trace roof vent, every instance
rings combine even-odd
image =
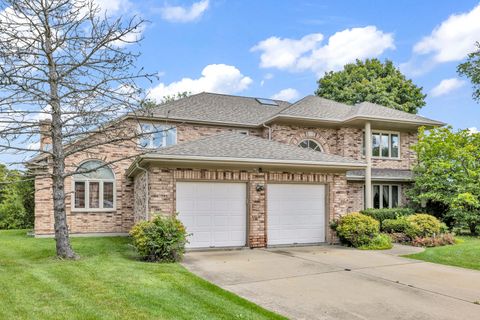
[[[278,106],[278,103],[275,101],[271,99],[260,98],[256,98],[256,101],[263,105]]]

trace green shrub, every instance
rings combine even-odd
[[[384,250],[391,249],[393,245],[391,239],[388,235],[384,234],[378,234],[372,238],[369,244],[360,246],[359,249],[366,250]]]
[[[335,229],[339,238],[342,242],[355,247],[359,247],[363,245],[368,245],[374,237],[379,234],[379,222],[371,217],[364,215],[360,213],[350,213],[340,218]]]
[[[148,261],[175,262],[181,260],[185,251],[185,246],[187,242],[187,233],[185,228],[182,223],[178,220],[176,216],[164,216],[159,214],[149,221],[141,221],[134,226],[130,232],[133,239],[133,244],[142,259]]]
[[[441,228],[441,224],[439,220],[435,217],[431,215],[425,214],[414,214],[406,218],[409,224],[405,232],[411,239],[418,237],[430,237],[434,235],[439,235]]]
[[[385,208],[381,209],[367,209],[359,212],[365,215],[369,216],[375,219],[380,222],[381,225],[385,219],[395,219],[399,217],[410,215],[414,213],[414,210],[409,208]]]
[[[396,219],[387,219],[383,220],[381,228],[383,232],[390,233],[404,233],[407,229],[409,227],[409,223],[406,217],[400,217]]]

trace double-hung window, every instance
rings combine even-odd
[[[400,134],[397,132],[392,132],[372,131],[372,156],[378,158],[389,158],[398,159],[400,156]],[[363,144],[362,146],[364,156],[365,154],[365,134],[363,140]]]
[[[176,127],[169,125],[163,125],[148,123],[142,123],[140,126],[140,133],[139,143],[140,147],[145,148],[154,149],[176,144],[177,136]]]
[[[115,208],[115,179],[113,171],[101,161],[95,160],[90,160],[81,164],[77,169],[76,173],[73,177],[73,211],[109,211]]]

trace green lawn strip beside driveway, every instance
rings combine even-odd
[[[84,238],[72,238],[72,244],[81,259],[77,261],[62,261],[55,258],[55,244],[53,239],[42,239],[27,237],[26,231],[0,231],[0,319],[284,319],[284,318],[216,286],[194,275],[178,264],[148,263],[139,261],[127,237]]]
[[[459,242],[457,244],[438,247],[428,248],[423,252],[404,256],[405,257],[434,263],[455,266],[477,270],[480,270],[480,237],[458,237]]]

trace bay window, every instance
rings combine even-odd
[[[95,160],[90,160],[83,163],[77,168],[77,172],[73,177],[73,211],[111,211],[115,205],[115,180],[113,171],[101,161]]]

